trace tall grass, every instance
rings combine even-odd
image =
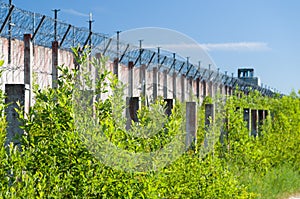
[[[261,175],[261,173],[249,172],[244,172],[241,178],[240,177],[240,182],[248,187],[248,191],[256,193],[258,196],[258,198],[267,199],[288,198],[288,196],[300,191],[300,174],[292,165],[284,164],[273,168],[267,171],[265,175]]]

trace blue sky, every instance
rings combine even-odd
[[[92,11],[94,20],[93,31],[113,35],[118,30],[124,31],[144,27],[158,27],[172,29],[182,33],[192,38],[204,47],[221,71],[236,72],[238,67],[255,67],[255,74],[261,78],[261,82],[286,94],[290,93],[291,89],[300,90],[300,84],[299,78],[300,72],[300,1],[296,0],[211,0],[187,0],[183,1],[175,0],[133,0],[121,1],[111,0],[107,1],[99,0],[24,0],[13,0],[14,4],[20,8],[53,16],[52,9],[61,9],[58,15],[59,19],[77,26],[87,27],[88,14]],[[136,38],[136,46],[141,38]]]

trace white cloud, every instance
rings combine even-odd
[[[166,49],[181,50],[192,50],[200,47],[205,50],[208,51],[264,51],[271,50],[267,43],[263,42],[235,42],[231,43],[217,43],[197,44],[193,43],[189,44],[184,43],[178,44],[168,44],[160,45],[161,47]],[[156,47],[153,45],[147,45],[147,47]]]
[[[208,51],[248,51],[264,51],[272,49],[268,46],[268,44],[264,42],[237,42],[235,43],[216,43],[200,44],[200,46],[204,49]]]
[[[63,12],[73,15],[84,17],[88,17],[89,15],[85,13],[82,13],[73,9],[69,8],[71,9],[62,9]]]

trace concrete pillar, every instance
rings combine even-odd
[[[207,88],[206,81],[204,80],[202,81],[203,87],[203,97],[204,99],[207,95]]]
[[[194,148],[196,144],[197,136],[196,138],[197,126],[197,111],[196,102],[186,102],[186,147],[189,148],[191,147]]]
[[[258,134],[261,135],[261,131],[260,133],[261,129],[262,124],[263,125],[265,118],[265,111],[263,110],[258,110]]]
[[[101,53],[97,53],[96,52],[95,57],[97,61],[98,66],[95,67],[95,81],[99,80],[99,68],[100,68],[102,63],[101,62],[101,57],[102,57]]]
[[[163,95],[164,99],[165,99],[169,98],[167,97],[168,87],[167,82],[168,84],[168,78],[167,80],[168,76],[168,72],[169,71],[165,70],[163,72]]]
[[[257,129],[258,131],[257,127],[258,111],[256,110],[251,110],[251,135],[252,135],[256,137],[257,135]]]
[[[264,110],[265,119],[267,119],[267,118],[269,114],[269,110]]]
[[[33,55],[33,51],[31,39],[31,34],[24,34],[24,84],[30,85],[29,86],[29,106],[31,106],[31,102],[32,84],[32,67]]]
[[[158,87],[158,71],[157,67],[154,67],[153,70],[153,83],[152,81],[153,89],[153,100],[156,100],[157,99]]]
[[[258,119],[259,125],[262,125],[265,118],[265,110],[258,110]]]
[[[209,144],[209,140],[214,138],[214,132],[210,132],[213,134],[209,135],[208,132],[209,134],[209,130],[213,124],[215,119],[215,114],[214,105],[212,104],[205,104],[205,132],[204,147],[207,148]]]
[[[128,64],[128,87],[129,85],[128,90],[128,96],[131,97],[133,96],[133,63],[131,60]]]
[[[233,93],[232,92],[232,88],[230,87],[228,87],[228,95],[232,95]]]
[[[209,80],[208,87],[209,92],[208,93],[211,98],[213,98],[213,83],[214,82],[210,81]]]
[[[223,89],[223,85],[221,84],[219,85],[220,95],[223,95],[224,94]]]
[[[224,143],[225,145],[225,141],[227,141],[227,150],[230,151],[230,140],[228,139],[229,131],[229,120],[228,118],[224,118],[223,121],[224,128],[221,128],[221,130],[220,141],[223,146],[225,146]]]
[[[144,98],[145,98],[146,94],[146,65],[142,64],[144,65],[141,65],[140,70],[140,78],[141,92],[141,96]],[[141,99],[144,101],[146,99]]]
[[[167,116],[169,116],[173,113],[172,112],[174,101],[174,99],[164,99],[164,100],[166,103],[166,108],[165,112]]]
[[[181,77],[181,101],[184,102],[185,100],[185,77],[183,74]]]
[[[173,89],[173,99],[176,99],[177,95],[176,97],[176,90],[177,92],[176,87],[177,87],[176,84],[176,80],[177,76],[176,72],[173,72],[173,83],[172,81],[173,85],[172,87]]]
[[[215,116],[214,105],[212,104],[205,104],[205,127],[209,127],[214,121]]]
[[[94,85],[97,85],[97,81],[98,81],[100,77],[99,76],[99,67],[101,67],[101,55],[102,57],[101,53],[96,53],[95,58],[96,56],[97,61],[97,65],[98,64],[100,65],[96,67],[95,70],[95,80]],[[96,99],[94,100],[98,101],[101,97],[101,93],[96,93]]]
[[[7,107],[5,111],[8,125],[7,130],[7,138],[5,143],[6,147],[10,142],[12,142],[18,146],[21,142],[20,136],[24,135],[24,131],[19,127],[23,124],[19,121],[19,116],[15,109],[19,108],[16,102],[20,103],[21,108],[24,108],[24,112],[27,113],[29,112],[29,85],[21,84],[5,84],[5,92],[7,97],[5,98],[5,102],[7,105]]]
[[[193,80],[194,79],[190,78],[188,80],[188,87],[189,99],[191,102],[194,94],[193,91]]]
[[[200,98],[200,80],[198,77],[196,80],[196,96],[199,101]]]
[[[113,62],[113,74],[116,75],[117,79],[118,77],[118,73],[119,59],[117,58],[115,58]]]
[[[246,123],[246,126],[249,131],[250,129],[250,109],[248,108],[244,108],[243,113],[243,119]]]
[[[217,83],[216,83],[214,84],[213,85],[213,96],[217,96],[218,90],[219,87]]]
[[[129,130],[131,126],[132,121],[137,122],[138,122],[137,112],[139,108],[139,98],[137,97],[126,97],[126,116],[127,120],[126,125],[126,129]]]
[[[57,85],[58,77],[58,60],[59,52],[58,54],[59,45],[58,41],[53,41],[52,44],[52,88],[57,88],[58,84]]]
[[[205,126],[210,126],[212,121],[213,123],[215,119],[215,112],[214,105],[212,104],[205,104]]]

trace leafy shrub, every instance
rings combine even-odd
[[[270,191],[268,186],[262,189],[257,189],[264,181],[272,183],[284,182],[291,175],[299,176],[299,148],[300,144],[299,127],[299,96],[293,92],[290,96],[270,98],[264,97],[256,92],[251,92],[248,96],[238,92],[232,96],[228,96],[225,103],[224,99],[207,99],[207,103],[216,103],[218,107],[215,124],[209,129],[214,135],[214,141],[218,141],[221,131],[224,136],[221,142],[215,142],[211,151],[203,152],[204,142],[206,134],[204,123],[204,106],[199,106],[198,113],[198,142],[195,150],[188,150],[173,162],[164,166],[158,170],[126,171],[100,161],[92,150],[102,146],[104,137],[116,146],[130,152],[150,152],[160,149],[169,143],[174,137],[181,138],[185,136],[185,105],[177,102],[173,109],[170,117],[164,116],[165,109],[163,101],[158,100],[149,106],[143,106],[138,113],[138,122],[131,124],[131,129],[127,132],[124,114],[126,107],[123,93],[124,87],[114,76],[105,69],[105,60],[99,61],[93,60],[89,63],[98,68],[99,81],[94,84],[90,79],[86,70],[88,54],[79,55],[75,50],[76,60],[81,66],[81,70],[71,70],[64,66],[60,67],[60,75],[57,89],[48,88],[40,91],[35,85],[35,103],[26,116],[19,110],[20,119],[24,124],[23,128],[26,133],[23,137],[21,150],[12,144],[5,149],[6,126],[4,96],[0,90],[0,160],[0,198],[248,198],[265,197],[272,194],[276,197],[281,192],[298,190],[299,186],[280,187]],[[272,113],[261,127],[262,135],[256,138],[249,136],[241,111],[243,107],[259,109],[268,109]],[[88,90],[94,85],[96,89],[95,96],[110,92],[109,98],[103,99],[97,97],[93,106],[87,106],[91,101],[90,95],[81,95],[83,88]],[[93,138],[96,148],[87,145],[82,133],[83,128]],[[145,164],[141,164],[140,169],[147,168]],[[76,100],[77,94],[84,97]],[[97,128],[92,127],[93,123],[97,123]],[[82,117],[75,116],[82,113]],[[80,101],[87,102],[82,105]]]

